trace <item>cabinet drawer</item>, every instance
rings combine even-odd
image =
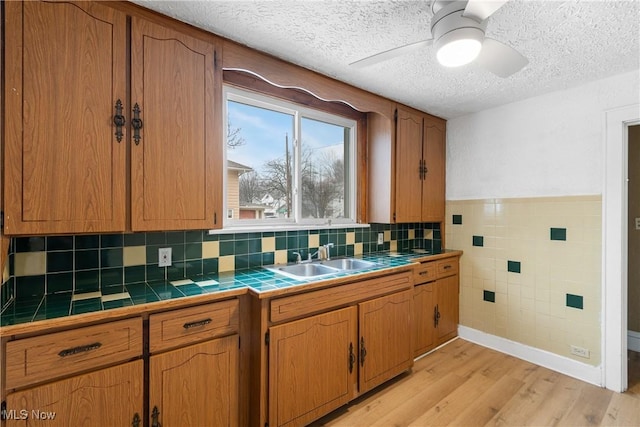
[[[12,389],[66,375],[141,356],[142,352],[142,318],[134,318],[125,320],[85,327],[73,330],[11,341],[6,344],[6,389]]]
[[[437,274],[438,278],[445,277],[453,275],[458,274],[458,269],[459,263],[457,258],[451,258],[447,259],[437,262]]]
[[[436,280],[437,276],[437,267],[436,263],[430,262],[422,263],[414,268],[414,284],[418,285],[419,284],[430,282]]]
[[[238,300],[230,300],[176,310],[151,315],[149,322],[149,344],[151,353],[163,350],[237,332],[239,325]]]
[[[412,272],[406,272],[342,285],[276,299],[270,301],[270,321],[278,322],[316,313],[389,293],[406,289],[412,287]]]

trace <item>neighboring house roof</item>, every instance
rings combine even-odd
[[[253,171],[253,168],[250,167],[227,159],[227,169],[230,170],[236,170],[241,172],[239,173],[243,173]]]
[[[241,204],[239,207],[239,209],[244,210],[264,210],[269,208],[269,206],[259,205],[261,204]]]

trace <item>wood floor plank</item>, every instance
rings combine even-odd
[[[640,379],[640,374],[630,375],[629,392],[621,394],[607,390],[458,338],[416,362],[411,372],[357,399],[352,403],[316,422],[312,426],[346,427],[469,426],[593,426],[640,426],[640,384],[633,378]]]

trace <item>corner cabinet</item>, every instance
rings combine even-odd
[[[4,185],[5,234],[45,234],[214,228],[222,222],[215,217],[221,210],[222,175],[221,170],[222,147],[220,95],[221,75],[215,64],[216,40],[204,41],[171,28],[165,28],[134,16],[129,20],[127,14],[102,3],[88,2],[63,2],[17,1],[4,4],[5,54]]]
[[[459,321],[459,258],[455,256],[437,261],[424,262],[414,268],[414,280],[415,284],[413,292],[414,310],[413,334],[414,346],[414,358],[457,336],[457,329]]]
[[[421,113],[399,107],[397,111],[396,128],[396,174],[395,187],[396,191],[395,212],[395,222],[440,222],[444,220],[445,195],[445,125],[443,121]]]

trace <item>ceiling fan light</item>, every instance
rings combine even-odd
[[[458,67],[469,63],[476,59],[481,51],[484,34],[482,31],[474,28],[462,28],[450,32],[444,35],[436,42],[437,58],[440,64],[447,67]]]

